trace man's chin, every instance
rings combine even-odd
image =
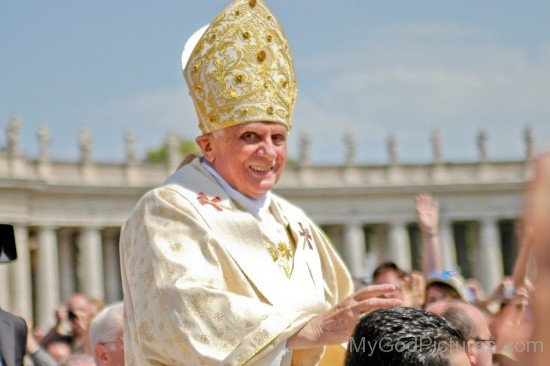
[[[252,189],[247,190],[247,192],[240,192],[251,198],[256,200],[261,198],[265,196],[274,186],[274,184],[266,184],[265,182],[259,185],[255,185]]]

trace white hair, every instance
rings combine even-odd
[[[81,355],[73,354],[68,357],[61,365],[62,366],[95,366],[96,364],[93,357],[92,357],[88,355]]]
[[[114,342],[118,340],[119,335],[123,328],[123,302],[116,302],[105,307],[94,317],[90,325],[89,333],[90,339],[90,348],[93,350],[97,344],[109,342]]]

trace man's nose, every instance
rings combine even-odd
[[[275,159],[276,155],[275,147],[272,141],[270,139],[265,141],[262,145],[259,150],[259,155],[267,159]]]

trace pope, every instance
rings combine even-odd
[[[296,80],[288,43],[277,20],[260,0],[234,0],[213,22],[193,37],[192,47],[186,47],[183,73],[196,109],[201,135],[195,139],[202,153],[189,155],[163,185],[148,192],[140,200],[122,230],[120,245],[125,314],[125,358],[128,365],[316,365],[323,362],[335,365],[338,357],[342,363],[345,351],[341,344],[347,342],[362,315],[376,309],[401,305],[399,300],[378,298],[395,290],[392,285],[371,286],[354,292],[350,276],[341,259],[325,235],[300,209],[271,192],[283,172],[287,153],[287,136],[291,129],[291,118],[296,96]]]

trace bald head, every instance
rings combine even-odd
[[[429,305],[426,310],[442,316],[459,329],[468,341],[468,356],[472,365],[477,366],[492,366],[492,353],[493,339],[489,330],[487,318],[477,307],[459,300],[451,299],[446,299],[435,302]]]
[[[425,309],[428,311],[442,316],[454,325],[462,332],[466,339],[471,339],[474,327],[474,323],[469,314],[470,311],[476,311],[475,307],[458,300],[450,299],[445,299],[434,302]]]

